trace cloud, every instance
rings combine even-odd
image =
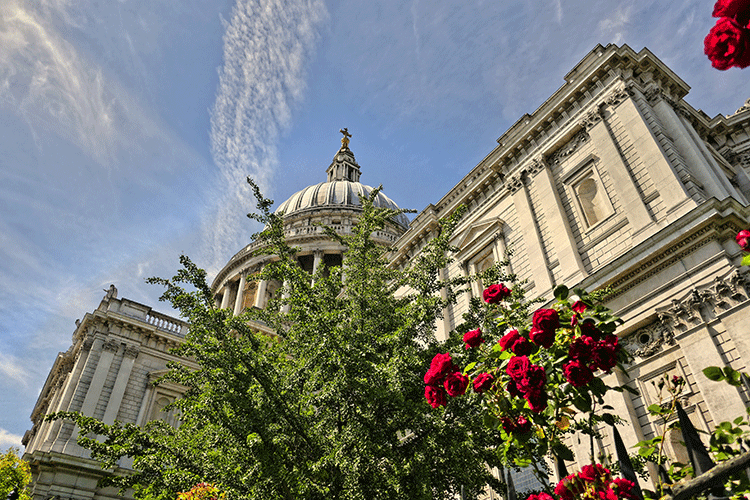
[[[598,28],[604,39],[606,39],[616,44],[620,44],[627,39],[628,34],[627,30],[630,26],[630,21],[632,13],[632,4],[625,6],[619,5],[612,15],[612,16],[601,20],[598,24]]]
[[[213,267],[225,263],[228,252],[236,252],[247,227],[241,220],[251,208],[251,193],[244,180],[247,175],[252,176],[267,193],[277,162],[277,143],[281,132],[289,127],[294,105],[302,99],[305,86],[306,69],[312,55],[320,26],[328,16],[323,0],[300,0],[293,2],[278,0],[238,0],[233,9],[223,39],[224,46],[223,65],[219,73],[219,83],[211,116],[211,146],[214,159],[221,172],[216,195],[217,207],[206,221],[206,252]]]
[[[22,436],[10,433],[10,432],[0,427],[0,450],[4,451],[5,450],[10,447],[16,447],[21,448],[22,446],[21,442]]]
[[[0,353],[0,372],[7,378],[20,382],[25,388],[27,385],[27,381],[29,378],[29,372],[21,364],[17,358]]]

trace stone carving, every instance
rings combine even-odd
[[[529,175],[535,175],[539,172],[543,170],[547,166],[543,156],[539,155],[532,160],[528,168]]]
[[[92,347],[94,340],[94,336],[89,334],[84,338],[82,346],[84,350],[88,350]]]
[[[581,128],[587,131],[591,129],[594,125],[600,121],[603,117],[601,108],[597,107],[596,109],[591,111],[587,113],[580,123]]]
[[[649,103],[653,105],[657,101],[663,97],[663,90],[659,87],[655,85],[649,85],[643,93],[644,96]]]
[[[749,98],[745,101],[744,105],[739,108],[735,113],[736,114],[749,110],[750,110],[750,98]]]
[[[110,289],[105,289],[106,294],[103,300],[108,301],[111,299],[117,298],[117,293],[118,293],[117,289],[114,284],[111,284],[109,288]]]
[[[590,138],[585,128],[582,128],[571,140],[553,153],[548,158],[547,163],[551,165],[556,165],[561,163],[566,158],[575,152],[580,145],[587,142]]]
[[[130,357],[135,358],[137,357],[140,351],[140,347],[133,345],[127,345],[125,348],[124,354],[126,357]]]
[[[664,345],[675,345],[675,339],[674,333],[663,325],[660,321],[656,321],[648,325],[637,330],[626,338],[624,344],[636,358],[647,358],[657,353],[662,350]]]
[[[615,106],[622,102],[630,96],[632,92],[629,88],[624,85],[620,87],[613,90],[607,97],[605,101],[607,105]]]
[[[113,340],[107,340],[103,345],[103,349],[107,351],[117,352],[115,351],[117,351],[119,347],[119,343],[117,341]]]
[[[743,302],[747,301],[749,296],[748,279],[745,274],[736,271],[727,277],[722,278],[716,277],[711,284],[694,289],[682,300],[673,299],[671,306],[656,310],[659,320],[672,334],[686,331],[693,327],[715,318],[723,312]]]
[[[521,174],[518,173],[512,176],[507,179],[505,183],[505,187],[512,193],[519,191],[524,186],[524,182]]]

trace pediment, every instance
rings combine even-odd
[[[484,220],[478,221],[472,224],[456,236],[453,244],[463,251],[472,248],[475,242],[487,240],[495,236],[502,231],[503,221],[498,218]]]

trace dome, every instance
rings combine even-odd
[[[340,131],[344,136],[341,141],[342,145],[329,166],[326,170],[328,181],[304,188],[291,196],[276,209],[276,213],[283,212],[285,216],[311,209],[334,208],[352,208],[357,209],[361,207],[359,196],[369,196],[375,188],[359,183],[361,173],[360,168],[352,152],[348,147],[350,135],[345,127]],[[374,206],[383,208],[398,209],[397,205],[381,191],[374,200]],[[392,220],[404,229],[408,228],[409,222],[405,214],[400,214]]]
[[[332,208],[356,208],[361,207],[360,196],[369,196],[374,188],[360,183],[346,180],[335,180],[321,183],[307,187],[297,192],[284,202],[276,209],[276,213],[282,212],[287,215],[309,209]],[[374,201],[376,207],[395,209],[400,208],[381,191],[377,195]],[[400,214],[393,220],[405,228],[409,226],[409,220],[404,214]]]

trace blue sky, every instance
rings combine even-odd
[[[251,174],[278,203],[302,187],[325,180],[325,170],[340,145],[338,129],[348,126],[364,184],[379,185],[400,206],[419,210],[436,201],[493,148],[497,138],[524,113],[533,111],[563,83],[563,76],[598,43],[626,43],[638,51],[646,45],[693,88],[686,101],[712,115],[733,113],[750,95],[747,71],[714,71],[701,51],[703,38],[713,24],[711,2],[675,2],[528,0],[522,2],[421,0],[366,2],[310,0],[4,0],[0,6],[0,449],[20,443],[20,436],[32,425],[28,418],[56,354],[69,348],[75,320],[95,308],[110,283],[116,283],[120,295],[169,313],[169,307],[156,301],[162,290],[143,283],[146,276],[172,276],[182,252],[214,274],[258,229],[244,216],[254,206],[243,179]]]

